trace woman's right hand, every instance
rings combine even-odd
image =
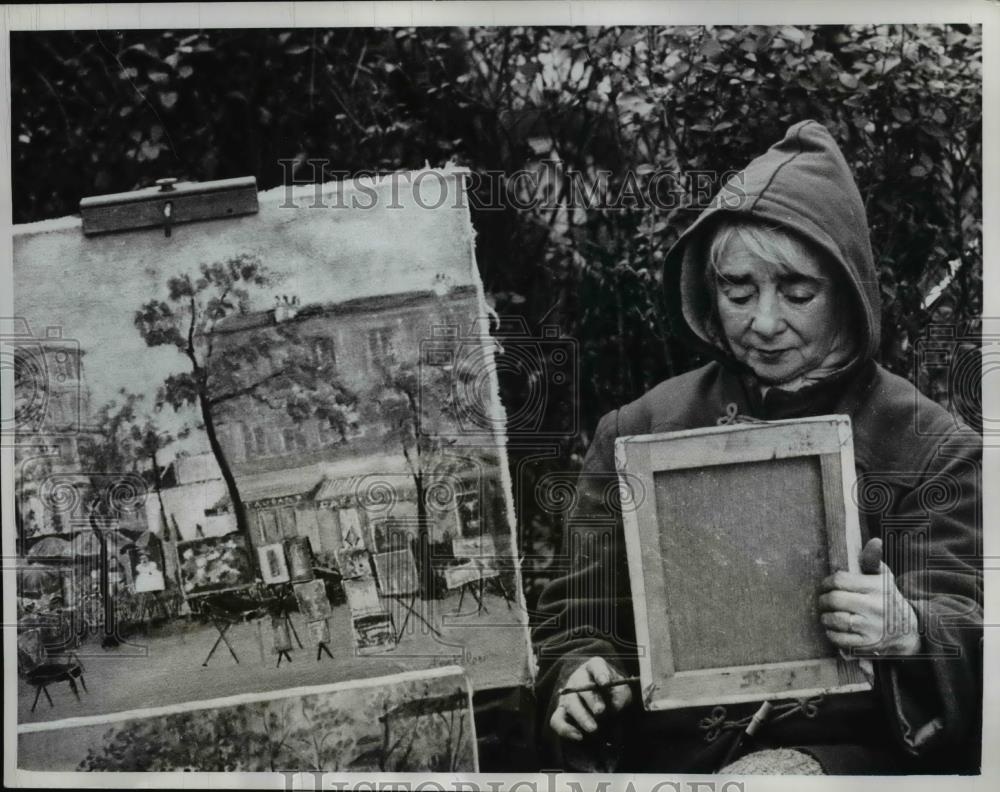
[[[590,735],[598,731],[602,717],[609,712],[619,712],[632,702],[633,696],[630,685],[619,685],[601,690],[561,694],[557,705],[550,719],[549,725],[558,736],[572,741],[582,741],[585,734]],[[605,685],[624,677],[600,657],[595,657],[587,660],[577,667],[564,683],[565,688],[581,688],[597,685]]]

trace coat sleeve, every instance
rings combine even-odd
[[[637,674],[637,664],[627,560],[618,497],[618,482],[614,461],[614,443],[618,433],[619,411],[614,411],[601,418],[575,487],[576,503],[569,516],[561,555],[562,573],[544,588],[538,603],[539,621],[533,635],[538,658],[539,673],[536,688],[541,734],[548,741],[550,752],[557,754],[548,722],[558,700],[558,691],[571,673],[590,657],[602,657],[623,674]]]
[[[922,640],[918,657],[885,660],[878,662],[879,681],[903,750],[912,757],[932,761],[961,762],[969,769],[978,765],[982,698],[982,655],[983,587],[981,559],[981,439],[970,432],[956,433],[937,446],[914,486],[906,490],[882,527],[887,553],[886,561],[896,576],[897,586],[914,607]]]

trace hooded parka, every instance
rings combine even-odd
[[[599,656],[625,675],[638,673],[632,602],[620,515],[605,496],[615,480],[614,443],[617,437],[699,428],[731,422],[741,416],[766,420],[844,413],[852,418],[862,539],[881,537],[897,585],[916,612],[922,637],[919,655],[905,658],[873,658],[876,685],[872,692],[830,695],[765,726],[758,738],[760,747],[794,747],[815,757],[827,773],[976,772],[980,762],[982,594],[981,554],[981,437],[912,386],[874,362],[880,343],[880,292],[862,200],[847,164],[828,130],[813,120],[792,125],[783,139],[729,180],[710,205],[679,239],[666,257],[666,297],[683,318],[690,342],[715,359],[701,368],[670,379],[600,420],[579,477],[577,505],[567,524],[564,555],[569,568],[543,590],[538,607],[541,618],[534,634],[539,666],[537,692],[540,733],[548,750],[548,766],[593,770],[716,772],[740,730],[726,727],[752,715],[757,704],[713,707],[646,713],[637,702],[582,743],[559,740],[547,726],[565,679],[586,659]],[[714,221],[735,215],[789,231],[815,249],[843,276],[844,317],[856,342],[851,362],[824,379],[794,391],[760,387],[751,370],[733,359],[713,322],[713,298],[703,273]]]

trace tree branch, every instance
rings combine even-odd
[[[191,362],[194,375],[200,379],[202,374],[202,368],[199,363],[196,356],[194,344],[194,334],[196,322],[196,304],[193,294],[190,298],[190,308],[191,316],[187,336],[187,343],[185,353]]]
[[[208,339],[205,359],[207,364],[211,359],[214,349],[214,329],[216,322],[213,318],[211,330],[206,334]],[[226,299],[231,290],[232,284],[228,284],[219,297],[219,304],[223,303]]]
[[[208,403],[212,406],[243,396],[254,396],[253,391],[270,381],[277,379],[285,374],[285,370],[281,369],[266,376],[256,382],[242,388],[210,398]]]

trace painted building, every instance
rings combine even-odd
[[[436,327],[449,326],[460,332],[476,313],[478,305],[473,287],[461,287],[441,295],[427,291],[358,299],[327,305],[302,305],[280,303],[272,310],[230,317],[219,323],[212,335],[221,355],[227,347],[253,343],[262,336],[275,346],[270,356],[264,355],[253,375],[259,382],[281,364],[283,347],[294,345],[309,352],[318,365],[331,366],[344,385],[363,397],[378,385],[381,369],[402,362],[418,365],[423,341],[431,339]],[[214,411],[221,443],[237,477],[331,461],[401,451],[386,441],[387,428],[376,415],[360,413],[358,427],[345,438],[322,420],[295,421],[285,410],[268,405],[264,399],[248,396],[221,405]]]
[[[479,306],[473,286],[438,292],[415,292],[322,305],[299,305],[297,300],[279,299],[274,309],[226,318],[216,326],[212,339],[217,354],[255,344],[264,349],[252,371],[243,372],[244,381],[262,382],[279,369],[290,346],[302,351],[359,397],[356,427],[344,436],[319,420],[295,420],[280,401],[266,391],[223,402],[213,413],[218,435],[237,482],[249,519],[250,541],[257,547],[297,536],[307,536],[315,554],[334,560],[346,537],[356,537],[375,552],[416,535],[418,523],[417,484],[399,437],[373,403],[389,368],[420,365],[423,343],[439,334],[442,327],[457,335],[467,332]],[[479,449],[468,457],[453,454],[446,471],[427,478],[425,484],[435,483],[438,500],[425,496],[431,542],[446,544],[454,537],[489,529],[507,535],[498,480],[497,454]],[[225,489],[209,515],[232,513]],[[442,404],[434,404],[420,414],[442,412]]]
[[[89,389],[84,374],[84,352],[73,339],[63,339],[61,327],[48,327],[42,335],[35,337],[24,320],[14,320],[13,334],[3,340],[10,346],[14,372],[14,396],[16,493],[15,504],[19,544],[33,537],[66,532],[85,518],[90,487],[80,459],[80,446],[93,432]]]
[[[210,452],[175,459],[168,467],[161,480],[160,497],[151,492],[146,499],[146,517],[148,524],[160,530],[161,522],[161,498],[167,524],[170,528],[172,537],[179,537],[183,540],[224,535],[236,529],[236,523],[232,514],[212,512],[212,508],[226,493],[226,487],[214,457]]]

